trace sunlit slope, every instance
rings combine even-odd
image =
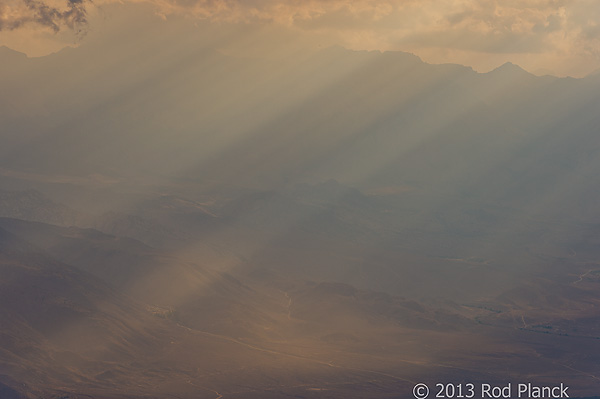
[[[392,392],[395,386],[406,383],[405,377],[386,376],[379,368],[355,368],[356,361],[342,358],[338,365],[329,365],[329,347],[310,337],[302,342],[292,333],[273,341],[259,335],[248,341],[243,329],[216,332],[210,314],[218,310],[222,316],[243,322],[246,332],[253,330],[253,324],[262,323],[251,314],[237,315],[228,307],[225,296],[211,298],[211,305],[198,310],[192,320],[184,310],[179,314],[135,300],[85,272],[55,260],[34,246],[1,229],[0,265],[2,286],[0,308],[3,322],[0,327],[0,357],[2,392],[13,398],[64,397],[125,398],[158,398],[171,395],[187,398],[214,398],[226,393],[231,397],[278,397],[282,392],[309,391],[311,387],[322,388],[331,386],[335,395],[344,396],[353,390],[347,384],[359,387],[381,372],[380,392]],[[289,324],[282,294],[278,299],[282,302],[280,318]],[[362,388],[366,396],[381,397]]]
[[[526,377],[549,383],[560,377],[582,394],[592,392],[597,361],[597,330],[592,327],[595,277],[584,275],[570,287],[547,281],[532,282],[490,303],[458,303],[446,300],[432,304],[331,282],[318,283],[255,276],[246,281],[252,289],[246,288],[233,278],[214,277],[209,287],[195,279],[195,295],[167,308],[130,298],[124,285],[119,289],[93,275],[103,265],[97,261],[112,253],[112,262],[127,253],[147,258],[150,249],[128,239],[121,240],[90,230],[82,230],[4,219],[1,224],[15,233],[2,230],[0,253],[3,322],[0,341],[3,390],[35,397],[42,395],[86,395],[96,398],[158,398],[168,394],[186,398],[214,398],[220,395],[234,398],[277,397],[290,394],[307,398],[324,391],[332,398],[388,398],[410,390],[413,383],[431,375],[450,380],[467,376],[473,381],[500,383]],[[569,303],[542,302],[558,289],[571,291]],[[140,271],[132,257],[130,265],[119,265],[123,275],[134,273],[140,279],[153,270]],[[71,257],[79,266],[73,267],[55,260],[53,256]],[[165,289],[178,280],[165,275],[162,280]],[[45,251],[16,237],[14,233],[45,247]],[[173,272],[181,273],[183,267],[170,263]],[[577,335],[567,325],[577,323]],[[584,347],[588,355],[579,356]]]

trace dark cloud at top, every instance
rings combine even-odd
[[[48,5],[43,0],[21,0],[20,13],[5,13],[7,6],[0,6],[0,31],[5,30],[13,30],[28,24],[35,24],[47,27],[51,29],[55,32],[59,32],[63,26],[75,31],[78,34],[83,34],[87,25],[87,15],[85,1],[91,0],[67,0],[66,8],[62,10],[56,7]]]

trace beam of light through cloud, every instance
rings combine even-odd
[[[280,15],[289,15],[289,7],[285,9],[277,16],[266,13],[255,13],[254,22],[246,19],[239,21],[235,19],[236,12],[247,6],[233,2],[228,3],[215,3],[212,14],[207,12],[210,8],[208,3],[199,3],[186,5],[176,4],[180,9],[168,11],[171,13],[176,14],[186,6],[194,10],[200,4],[204,4],[203,13],[196,14],[199,18],[210,19],[224,23],[237,22],[255,24],[257,20],[263,20],[282,25],[289,24],[293,29],[308,31],[315,30],[332,29],[337,26],[337,32],[357,32],[361,30],[367,30],[371,25],[370,20],[383,21],[399,9],[398,7],[387,8],[375,15],[372,7],[366,2],[364,8],[349,8],[341,2],[322,3],[318,2],[307,3],[312,6],[320,5],[319,12],[301,14],[303,18],[281,18]],[[166,114],[173,113],[175,116],[164,123],[164,131],[159,127],[155,133],[140,129],[139,136],[144,138],[136,148],[137,152],[127,156],[136,160],[135,164],[154,163],[157,159],[151,155],[163,149],[174,141],[181,140],[180,148],[195,148],[202,138],[202,148],[206,147],[205,136],[193,129],[192,122],[198,122],[197,126],[206,127],[206,118],[202,117],[189,120],[178,117],[185,114],[176,113],[194,96],[193,87],[183,81],[176,86],[187,87],[192,91],[179,93],[174,91],[172,97],[173,101],[169,102],[169,109],[163,110]],[[285,115],[301,109],[302,104],[322,97],[322,91],[328,90],[328,86],[316,85],[306,95],[293,98],[289,101],[281,101],[281,93],[273,92],[269,90],[265,91],[266,97],[274,93],[280,103],[278,108],[268,107],[270,111],[263,114],[256,114],[243,119],[248,123],[233,129],[228,129],[232,142],[237,143],[242,139],[250,141],[254,140],[259,132],[270,129],[275,132],[281,119],[286,122]],[[378,154],[378,158],[366,166],[362,165],[357,172],[361,174],[351,176],[347,180],[358,183],[370,179],[370,175],[392,161],[401,154],[410,153],[421,146],[437,139],[443,132],[444,128],[453,124],[460,113],[449,115],[441,115],[431,121],[427,120],[424,126],[416,126],[413,131],[421,133],[404,139],[403,145],[400,149],[390,147],[390,153]],[[232,82],[224,87],[231,88],[231,90],[219,90],[220,93],[227,93],[218,101],[211,97],[212,108],[204,108],[204,104],[195,104],[198,110],[190,110],[190,115],[205,112],[212,115],[217,114],[224,118],[228,115],[231,109],[245,110],[250,109],[244,105],[250,104],[257,94],[264,90],[264,83],[259,80],[248,79],[252,84],[242,80],[238,86]],[[315,155],[315,164],[326,163],[330,159],[335,159],[337,149],[376,128],[378,120],[385,116],[386,108],[380,108],[377,113],[372,114],[372,120],[366,119],[362,121],[365,125],[357,126],[355,136],[352,130],[346,131],[338,137],[334,135],[323,136],[321,144],[321,152]],[[530,23],[530,28],[517,28],[526,25],[517,14],[513,15],[507,12],[504,17],[490,18],[486,24],[482,24],[482,30],[497,26],[489,32],[494,35],[494,29],[499,32],[500,38],[496,44],[498,52],[503,55],[501,35],[505,34],[517,38],[520,29],[526,33],[533,30],[554,32],[557,26],[562,26],[562,22],[557,22],[553,19],[546,24],[542,22],[534,29],[536,25]],[[99,107],[113,107],[117,109],[123,108],[135,111],[137,109],[150,109],[148,104],[152,105],[153,98],[158,98],[168,94],[172,87],[168,87],[163,91],[157,91],[162,95],[158,96],[148,95],[141,97],[133,95],[129,98],[130,93],[124,88],[118,94],[123,97],[122,103],[119,96],[111,97],[110,106],[101,103]],[[177,68],[178,64],[187,65],[186,58],[178,59],[176,53],[172,57],[163,52],[155,54],[156,59],[166,63],[167,68],[159,68],[160,75],[149,74],[147,80],[143,80],[139,83],[139,87],[133,86],[131,90],[135,94],[148,81],[161,81],[167,76],[188,76],[193,77],[193,70],[188,74],[181,74],[181,70]],[[276,142],[267,142],[268,146],[263,151],[266,156],[257,160],[258,168],[252,163],[244,175],[261,175],[260,163],[277,154],[282,154],[285,149],[302,141],[295,141],[295,137],[282,137]],[[165,162],[165,167],[174,169],[174,173],[198,162],[196,151],[183,153],[178,151],[178,158],[174,161]],[[469,14],[439,20],[440,26],[462,26],[462,29],[475,29],[465,21],[470,18],[474,20],[484,21],[485,12],[489,12],[489,9],[484,9],[476,18]],[[362,25],[356,22],[355,26],[349,26],[342,24],[343,18],[336,22],[332,21],[325,23],[319,19],[333,16],[332,12],[338,10],[344,18],[350,15],[358,15],[367,12],[368,17],[361,21],[367,21]],[[345,87],[358,80],[353,77],[356,70],[341,71],[336,71],[339,82]],[[275,235],[278,236],[302,223],[301,218],[289,220],[289,225],[280,226]],[[432,16],[424,10],[421,19],[417,18],[413,23],[417,33],[420,26],[425,26],[424,21],[431,20]],[[222,153],[231,143],[225,139],[211,146],[217,154]],[[462,45],[464,50],[492,51],[483,43],[477,44]],[[181,125],[167,123],[167,122],[183,120],[182,124],[190,123],[189,137],[181,137],[181,132],[188,129],[180,129]],[[266,237],[263,242],[258,242],[253,252],[259,252],[264,247],[268,247],[273,237]],[[462,175],[469,166],[460,164],[456,168],[446,171],[451,174]],[[460,40],[460,34],[444,43],[448,48],[457,47]],[[222,64],[218,64],[214,68],[200,63],[201,69],[205,71],[214,69],[216,71],[222,70]],[[534,44],[525,42],[525,44],[519,44],[523,50],[531,51],[535,49]],[[419,93],[428,91],[428,87],[419,87],[418,89],[405,91],[403,93]],[[250,36],[246,35],[245,38],[257,38],[256,41],[269,40],[267,36]],[[370,61],[356,65],[357,69],[368,69]],[[262,2],[262,10],[267,10],[274,2]],[[425,34],[419,43],[425,47],[429,42]],[[291,82],[289,90],[290,94],[296,92],[295,88],[296,82]],[[464,104],[466,111],[470,111],[477,104]],[[307,124],[307,126],[317,128],[322,120],[316,119],[314,125]],[[165,134],[168,128],[174,128],[175,134]],[[143,70],[136,67],[134,72],[138,77]],[[165,13],[167,25],[172,17],[169,13]],[[406,99],[406,103],[411,103],[414,99],[409,94]],[[203,91],[210,90],[210,86],[203,86]],[[332,112],[340,112],[340,109],[332,108]],[[415,34],[415,39],[405,39],[407,43],[411,40],[417,41]],[[445,176],[441,175],[438,180],[443,181]],[[510,51],[516,51],[514,43]],[[435,204],[431,206],[433,210],[439,205]],[[210,58],[205,58],[205,62],[210,63]],[[412,3],[412,7],[416,10],[416,3]],[[298,11],[290,15],[301,15]],[[411,138],[410,146],[406,141]],[[593,29],[589,35],[593,38]],[[362,93],[366,96],[374,93]],[[490,96],[496,95],[492,90]],[[542,41],[535,44],[541,46]],[[137,49],[144,47],[136,45]],[[266,102],[264,98],[259,102]],[[480,174],[485,175],[484,170]],[[265,78],[267,84],[269,79]],[[471,35],[476,31],[472,30]],[[221,4],[221,8],[216,6]],[[526,13],[527,17],[531,13]],[[346,108],[341,109],[345,112]],[[92,152],[91,157],[95,156]],[[223,4],[228,6],[224,8]],[[293,120],[290,115],[289,119]],[[313,23],[309,23],[312,19]],[[330,76],[327,80],[331,80]]]

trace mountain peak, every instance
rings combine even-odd
[[[511,62],[506,62],[493,70],[489,72],[492,73],[514,73],[525,74],[530,75],[530,73],[518,65],[514,64]]]
[[[382,51],[378,50],[360,50],[350,49],[340,45],[333,45],[321,50],[325,52],[332,54],[349,56],[352,55],[356,55],[380,57],[384,57],[387,59],[391,59],[423,63],[422,59],[416,55],[412,53],[403,51],[395,50]]]
[[[3,60],[11,58],[14,59],[23,59],[27,58],[27,54],[12,49],[4,45],[0,46],[0,59],[4,59]]]

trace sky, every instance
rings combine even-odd
[[[220,42],[225,51],[263,54],[291,49],[338,45],[357,50],[399,50],[413,53],[430,63],[456,63],[473,67],[477,71],[486,72],[506,62],[513,62],[534,73],[581,77],[600,69],[600,6],[596,0],[371,0],[342,1],[338,0],[92,0],[0,0],[0,44],[26,53],[30,56],[40,56],[57,51],[66,46],[79,46],[90,40],[118,40],[118,32],[125,34],[134,26],[177,34],[177,30],[168,25],[185,25],[197,27],[199,35],[228,39]]]

